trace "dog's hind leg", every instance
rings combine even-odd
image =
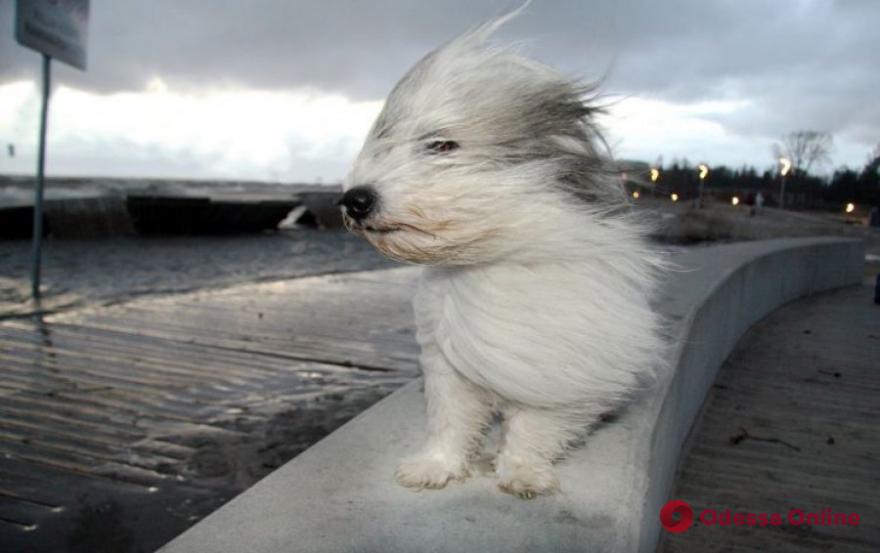
[[[484,433],[493,413],[493,402],[489,394],[440,361],[440,365],[425,371],[425,393],[427,404],[428,434],[427,442],[421,452],[401,462],[396,471],[396,478],[401,485],[413,488],[442,488],[451,480],[462,480],[470,474],[470,460],[482,444]]]
[[[553,464],[570,445],[582,437],[590,423],[594,422],[598,414],[572,413],[524,407],[509,407],[503,411],[502,443],[496,462],[496,473],[499,479],[499,487],[504,491],[525,499],[530,499],[538,495],[552,493],[559,490],[559,483]]]

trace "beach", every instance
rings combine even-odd
[[[96,240],[47,240],[44,252],[44,299],[38,306],[28,299],[29,240],[0,241],[0,358],[4,371],[0,442],[8,456],[0,462],[3,488],[15,491],[17,508],[0,514],[0,541],[16,546],[73,551],[145,551],[155,549],[416,375],[414,360],[391,362],[344,347],[370,337],[336,335],[342,353],[327,355],[326,331],[338,323],[319,321],[343,312],[332,291],[334,276],[397,267],[355,236],[343,232],[299,229],[228,237],[115,238]],[[274,334],[282,352],[261,341]],[[386,370],[371,370],[373,364],[392,365]]]

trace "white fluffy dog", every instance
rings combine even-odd
[[[605,413],[651,382],[661,346],[657,316],[648,306],[660,261],[644,240],[644,230],[630,212],[624,192],[595,145],[600,139],[591,119],[597,110],[583,100],[585,90],[550,68],[525,58],[510,49],[487,44],[489,36],[514,13],[480,26],[425,56],[395,86],[370,132],[346,182],[342,206],[347,225],[390,258],[426,265],[414,303],[427,403],[428,435],[423,451],[400,463],[395,476],[403,486],[435,489],[467,476],[495,414],[503,416],[501,445],[494,465],[501,489],[527,499],[559,488],[553,463]]]

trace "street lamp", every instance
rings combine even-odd
[[[677,202],[679,198],[679,195],[676,193],[672,193],[670,197],[671,201],[673,202]]]
[[[735,206],[739,205],[740,201],[739,197],[737,196],[733,196],[731,199],[731,203],[734,207]]]
[[[779,157],[780,169],[781,180],[780,195],[780,209],[784,209],[784,204],[785,186],[786,176],[790,170],[792,165],[790,160],[784,157]]]
[[[653,166],[650,170],[650,179],[653,185],[651,190],[652,196],[657,196],[657,188],[656,184],[660,177],[660,169]]]
[[[850,202],[846,204],[845,211],[848,214],[853,213],[855,210],[855,204],[851,202]]]
[[[698,166],[699,172],[699,178],[700,182],[699,191],[699,206],[702,207],[704,182],[709,173],[709,167],[703,163]]]

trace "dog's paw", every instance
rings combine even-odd
[[[469,476],[466,467],[432,457],[414,457],[403,461],[398,465],[395,475],[396,480],[405,487],[417,489],[439,489],[445,487],[450,480],[461,480]]]
[[[559,491],[559,481],[551,465],[534,465],[518,464],[511,466],[502,466],[497,471],[499,478],[498,486],[503,491],[523,499],[532,499],[540,495],[547,495]]]

